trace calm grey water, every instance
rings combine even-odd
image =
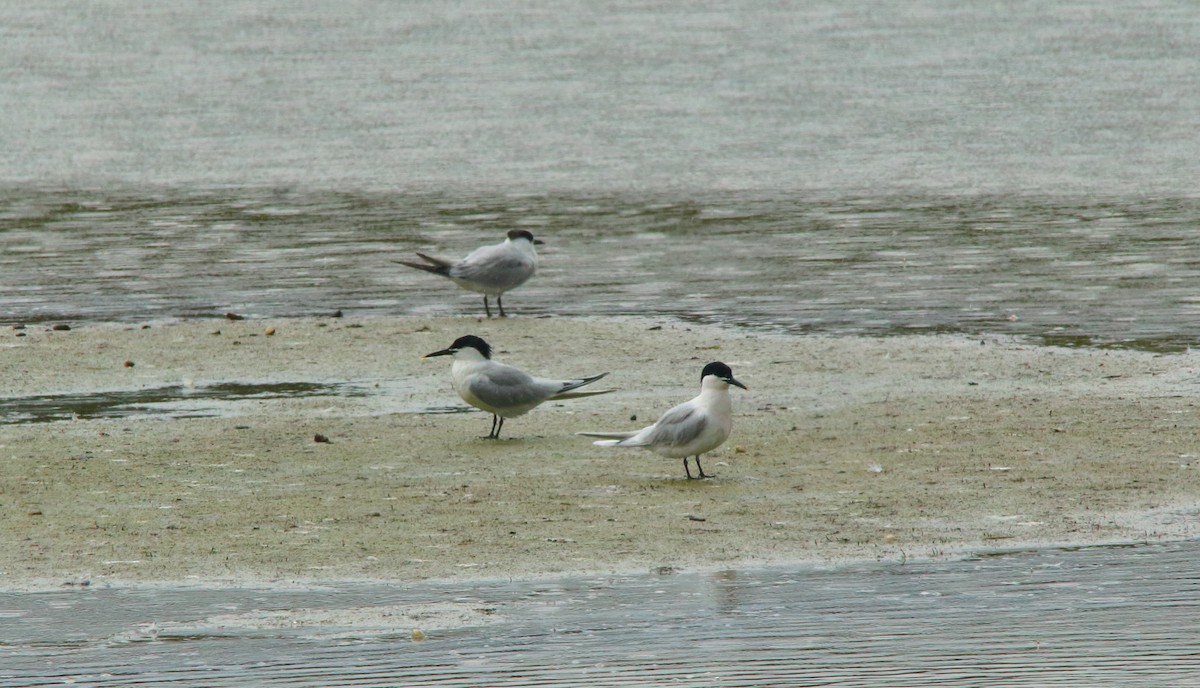
[[[67,323],[242,315],[478,315],[478,299],[389,262],[416,249],[456,256],[520,226],[547,240],[540,275],[505,301],[517,317],[643,313],[766,330],[887,336],[916,332],[1009,333],[1049,343],[1181,351],[1200,337],[1200,136],[1200,10],[1192,2],[598,2],[364,1],[155,3],[0,0],[0,323]],[[149,672],[139,684],[274,685],[647,683],[646,675],[683,685],[771,685],[785,678],[817,685],[1200,685],[1196,675],[1194,546],[1034,555],[1013,564],[795,573],[738,572],[730,584],[690,577],[565,584],[569,612],[561,623],[529,615],[488,637],[463,632],[430,644],[314,642],[280,637],[113,643],[103,639],[132,616],[185,618],[199,604],[185,593],[92,591],[6,598],[0,625],[0,685],[125,684],[131,672]],[[458,592],[514,600],[542,593],[520,586]],[[262,604],[312,606],[322,598],[273,598]],[[253,604],[233,594],[203,604]],[[75,612],[30,612],[51,601]]]
[[[1078,193],[1102,202],[1112,195],[1194,196],[1200,147],[1194,124],[1200,104],[1200,10],[1187,0],[1033,2],[927,0],[899,3],[818,1],[805,3],[534,0],[514,5],[467,0],[317,0],[301,3],[237,0],[166,4],[138,0],[6,2],[0,3],[3,180],[30,185],[168,187],[298,185],[320,189],[594,191],[664,189],[873,194],[898,189],[952,193]]]
[[[1147,686],[1200,686],[1200,580],[1193,566],[1200,549],[1194,544],[1015,553],[950,563],[866,565],[829,570],[799,569],[580,578],[553,581],[445,586],[346,586],[317,591],[83,590],[0,596],[1,657],[0,686],[370,686],[774,686],[789,685],[879,688],[894,686]],[[448,600],[494,611],[499,621],[483,627],[429,632],[425,642],[412,642],[408,626],[383,634],[346,627],[312,625],[248,631],[214,625],[212,615],[299,608],[340,609]]]

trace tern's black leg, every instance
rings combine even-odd
[[[497,295],[497,302],[499,309],[499,317],[507,317],[502,305],[502,295]]]
[[[487,295],[484,296],[485,311],[488,318],[491,318],[490,308]]]
[[[496,428],[495,432],[495,436],[494,438],[498,440],[500,437],[500,432],[503,426],[505,420],[503,417],[499,417],[499,422]]]
[[[498,426],[497,428],[499,417],[493,413],[493,419],[492,426],[491,430],[486,438],[489,439],[498,439]]]
[[[715,476],[706,475],[700,463],[700,455],[696,455],[695,460],[696,464],[699,470],[699,478],[703,479]]]
[[[691,480],[693,477],[690,471],[688,461],[688,457],[685,456],[683,459],[683,463],[685,468],[685,472],[687,475],[687,479]]]

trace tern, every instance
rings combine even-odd
[[[688,456],[694,456],[700,479],[711,477],[704,472],[700,462],[700,456],[718,447],[726,441],[732,428],[732,407],[728,391],[731,384],[744,389],[749,389],[734,377],[729,366],[721,362],[711,362],[703,368],[701,376],[701,392],[695,398],[671,408],[653,424],[638,431],[622,432],[579,432],[578,435],[605,438],[593,443],[598,446],[641,447],[671,458],[682,458],[688,479],[693,479],[688,463]]]
[[[452,373],[453,387],[460,397],[470,405],[493,414],[492,429],[486,439],[498,439],[505,419],[522,416],[545,401],[592,396],[607,393],[614,390],[585,391],[581,392],[573,391],[607,376],[607,372],[584,378],[562,381],[534,377],[518,368],[491,360],[492,348],[485,340],[473,335],[465,335],[455,340],[448,348],[426,354],[422,359],[439,356],[453,356]]]
[[[415,252],[425,263],[398,260],[393,262],[446,277],[464,289],[483,294],[487,317],[491,317],[488,296],[494,296],[499,309],[499,317],[507,317],[501,302],[502,294],[523,284],[535,273],[537,266],[537,255],[534,245],[545,243],[534,238],[530,231],[516,229],[508,231],[506,240],[498,244],[477,248],[460,261],[454,261]]]

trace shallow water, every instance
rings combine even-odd
[[[363,396],[369,393],[367,389],[350,384],[327,384],[300,382],[276,383],[221,383],[193,386],[181,385],[123,390],[0,398],[0,424],[24,424],[76,419],[83,420],[135,417],[177,418],[233,415],[232,402],[328,396]]]
[[[539,275],[504,299],[514,317],[644,314],[778,331],[870,335],[945,332],[1016,334],[1059,345],[1115,345],[1167,351],[1184,349],[1200,336],[1199,201],[1176,199],[1090,201],[1009,197],[907,197],[806,200],[712,194],[699,199],[670,196],[448,196],[245,190],[132,194],[0,191],[0,267],[10,288],[0,291],[0,309],[11,322],[44,323],[91,321],[143,322],[160,318],[246,316],[415,314],[482,316],[482,300],[442,279],[392,263],[418,249],[454,257],[520,226],[545,239]]]
[[[393,586],[347,585],[300,590],[96,589],[74,585],[59,592],[0,594],[4,664],[0,686],[77,685],[338,686],[809,685],[863,686],[1179,686],[1200,684],[1200,580],[1193,569],[1200,543],[997,553],[955,562],[874,564],[825,569],[783,568],[584,577],[536,582]],[[426,626],[424,641],[412,640],[413,622],[342,623],[334,610],[361,612],[424,603],[455,604],[485,615],[478,625],[441,630]],[[267,617],[270,624],[240,626],[237,620]]]

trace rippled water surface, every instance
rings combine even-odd
[[[545,240],[540,274],[505,299],[510,311],[519,316],[647,314],[774,330],[881,335],[926,332],[993,332],[1026,335],[1059,344],[1116,344],[1168,350],[1188,347],[1200,334],[1200,202],[1180,199],[1108,202],[1012,197],[776,198],[715,194],[698,197],[560,196],[495,195],[481,197],[230,190],[199,193],[124,194],[10,191],[0,194],[0,265],[7,288],[0,292],[0,309],[12,322],[141,321],[161,318],[219,316],[231,311],[251,316],[351,314],[480,315],[481,299],[433,276],[392,263],[418,249],[452,257],[500,239],[508,228],[524,227]]]
[[[540,582],[434,586],[343,586],[301,591],[231,590],[107,590],[72,587],[57,593],[0,594],[3,664],[0,686],[88,685],[93,686],[300,686],[511,686],[676,685],[709,686],[826,685],[869,687],[904,686],[1187,686],[1200,684],[1200,583],[1193,566],[1200,549],[1194,544],[1044,551],[985,556],[960,562],[865,565],[827,570],[781,569],[586,577]],[[412,640],[413,624],[383,629],[316,621],[312,610],[366,610],[419,603],[454,603],[486,615],[478,626],[443,630],[427,627],[423,641]],[[300,609],[294,621],[247,629],[221,621]]]

